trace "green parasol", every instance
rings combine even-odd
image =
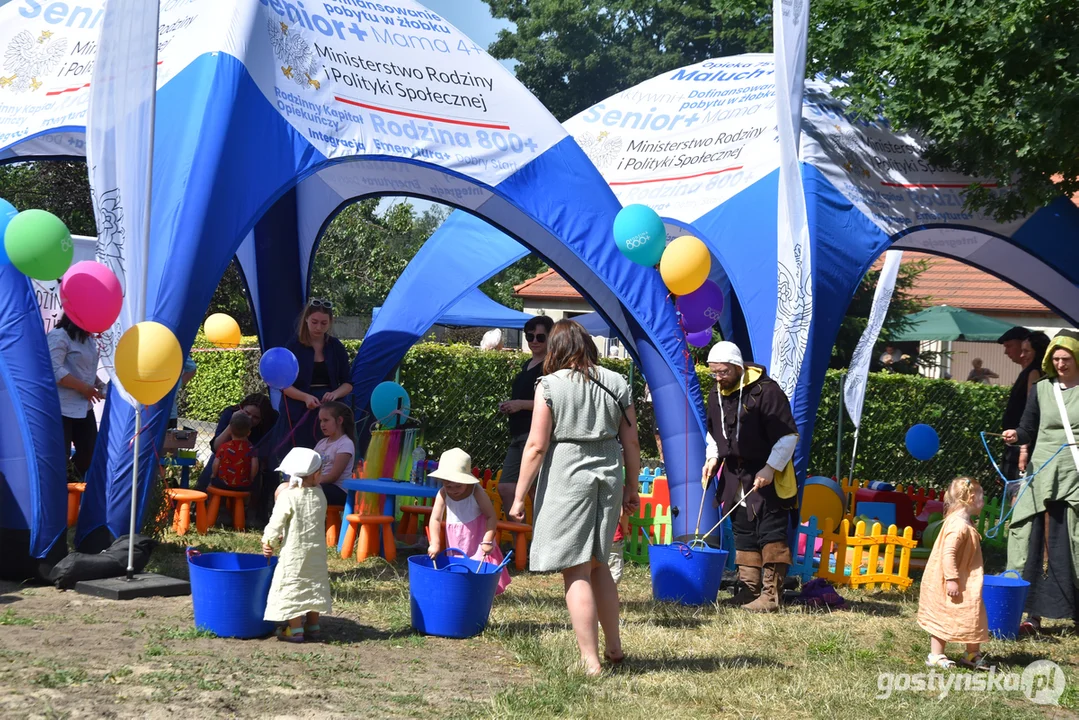
[[[955,307],[940,305],[904,317],[910,323],[907,330],[891,338],[894,342],[923,341],[952,341],[956,340],[979,341],[995,341],[1005,332],[1014,326],[1010,323]]]

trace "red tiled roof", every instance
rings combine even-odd
[[[944,304],[976,312],[1002,315],[1051,314],[1050,310],[1033,298],[1009,284],[987,273],[955,260],[916,252],[906,251],[903,261],[929,260],[929,268],[919,276],[912,293],[933,305]],[[554,270],[549,270],[514,287],[516,296],[534,300],[566,300],[581,299],[581,295]],[[878,260],[873,269],[879,269],[883,260]]]
[[[581,295],[564,279],[555,270],[551,269],[532,278],[514,287],[516,296],[529,299],[553,299],[564,300],[581,299]]]
[[[929,263],[928,269],[919,276],[911,294],[921,298],[933,305],[947,305],[975,312],[994,314],[1053,314],[1050,310],[1029,295],[1008,283],[978,269],[955,260],[921,253],[906,251],[903,257],[903,263],[926,259]],[[878,260],[873,269],[879,269],[883,260]]]

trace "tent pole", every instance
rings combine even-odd
[[[137,490],[138,484],[139,462],[140,447],[142,424],[142,403],[135,402],[135,425],[134,448],[132,480],[132,500],[130,508],[129,539],[127,570],[127,580],[133,580],[134,576],[133,557],[133,546],[136,524]]]
[[[843,389],[844,385],[845,371],[842,371],[839,377],[839,389],[837,406],[838,408],[837,431],[836,472],[835,477],[837,481],[842,477],[841,471],[842,455],[843,423],[844,410],[843,409]]]
[[[855,478],[855,460],[858,447],[859,433],[860,428],[856,427],[853,438],[853,444],[852,457],[850,467],[850,473],[849,478],[853,481]]]

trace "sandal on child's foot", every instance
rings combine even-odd
[[[279,628],[276,634],[278,640],[293,643],[301,643],[305,642],[304,631],[302,628],[292,628],[288,626],[283,628]]]
[[[305,640],[309,642],[318,642],[321,638],[321,630],[319,624],[304,625],[304,630]]]
[[[951,669],[955,667],[956,663],[948,658],[946,655],[929,654],[926,659],[925,663],[926,667],[941,669]]]
[[[974,654],[966,653],[958,662],[959,665],[965,668],[978,671],[989,671],[990,665],[985,655],[979,652]]]

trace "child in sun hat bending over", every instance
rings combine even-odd
[[[297,447],[290,451],[277,469],[289,476],[288,485],[275,502],[272,516],[262,536],[263,554],[268,558],[272,557],[275,545],[281,544],[280,560],[275,568],[263,620],[279,623],[278,639],[296,643],[320,639],[319,615],[331,610],[331,597],[325,540],[326,498],[319,484],[319,469],[323,463],[320,455],[311,449]]]
[[[459,549],[468,557],[498,564],[502,562],[503,556],[496,542],[497,517],[492,502],[479,484],[479,480],[470,473],[471,457],[461,449],[455,448],[442,453],[437,470],[431,472],[428,476],[441,480],[443,484],[436,497],[431,513],[429,555],[433,559],[441,551],[442,523],[445,522],[448,547]],[[495,594],[501,594],[511,581],[508,571],[503,567]]]
[[[979,514],[984,506],[983,490],[977,481],[962,476],[953,480],[945,496],[946,516],[922,576],[917,623],[931,635],[931,651],[926,660],[926,666],[945,669],[956,665],[944,653],[946,642],[964,643],[967,651],[958,664],[972,669],[987,670],[989,666],[980,651],[980,644],[989,640],[987,615],[982,597],[983,567],[980,537],[970,518]]]

